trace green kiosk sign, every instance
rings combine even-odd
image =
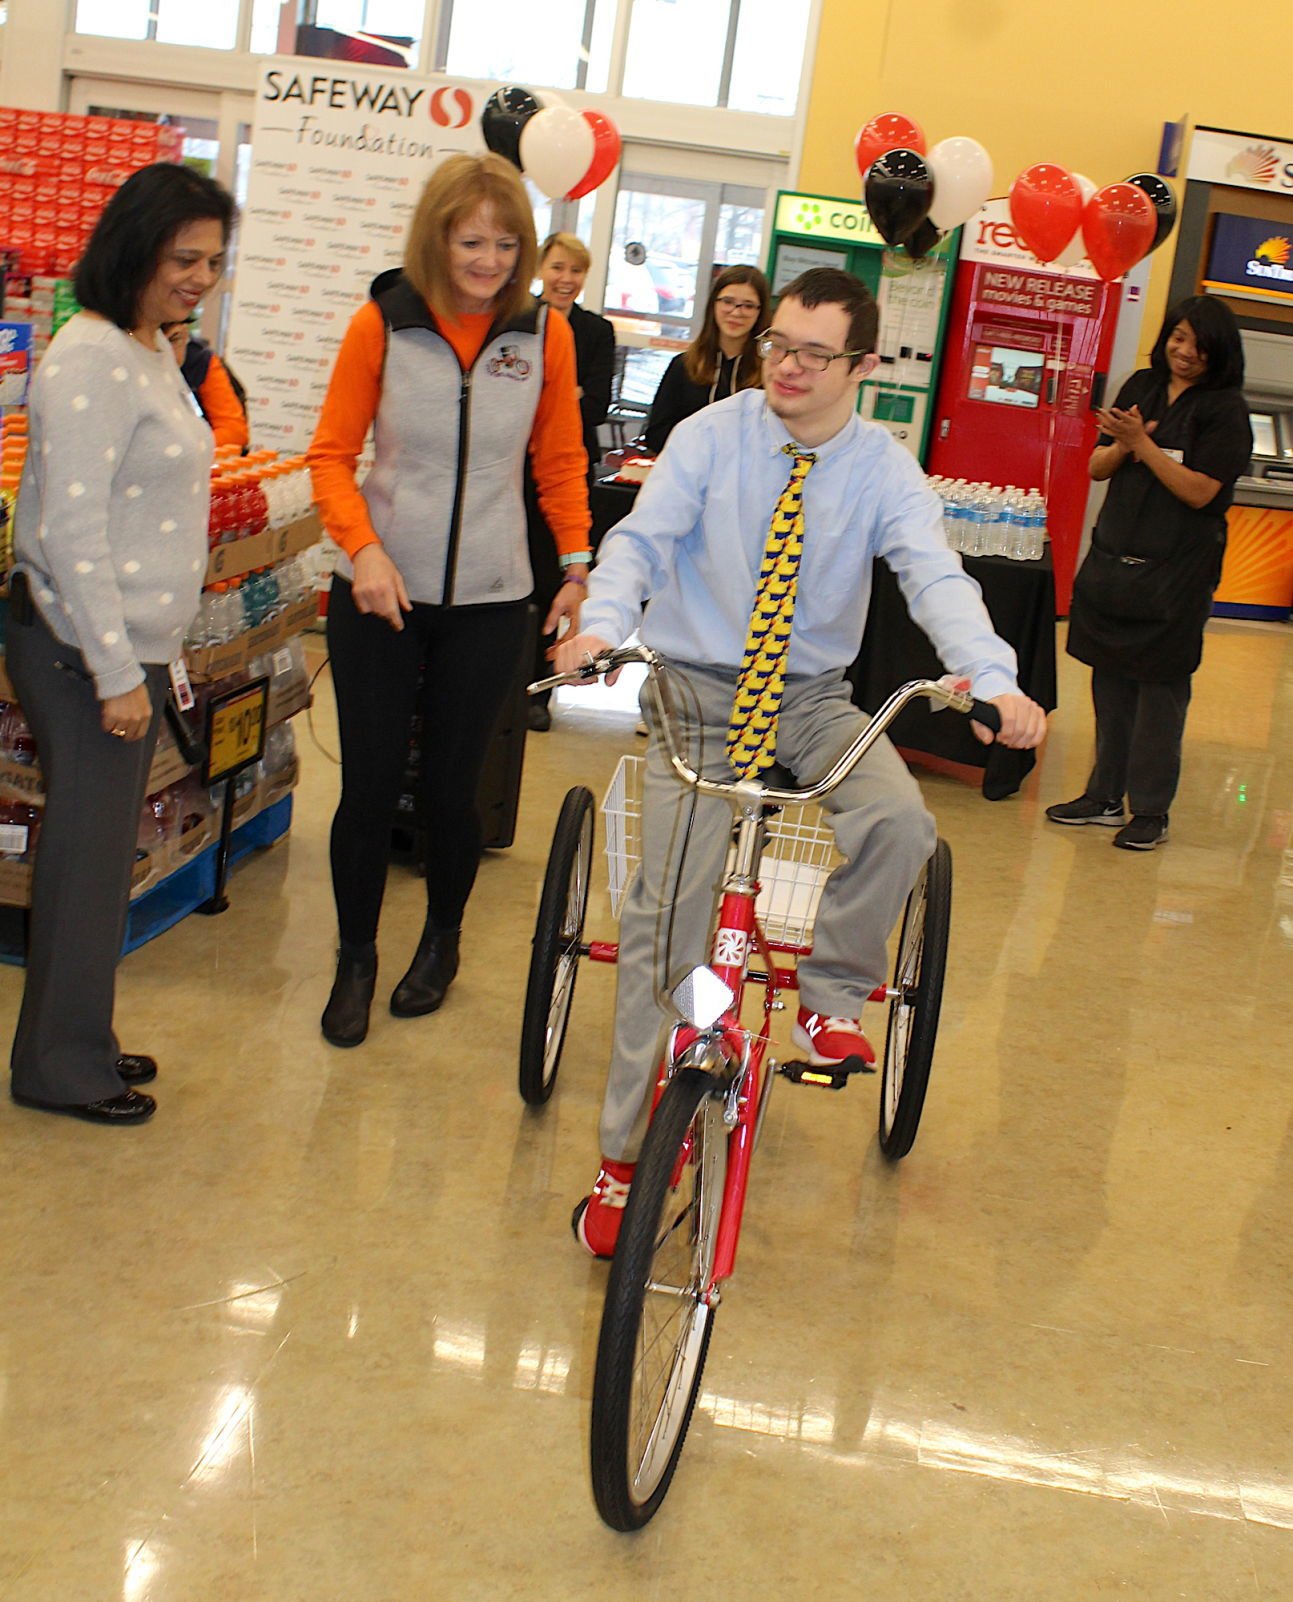
[[[855,201],[818,195],[783,192],[778,195],[767,270],[775,295],[803,271],[816,267],[839,267],[860,277],[875,294],[880,308],[879,368],[862,386],[858,406],[864,416],[883,425],[921,461],[927,445],[960,231],[945,237],[926,258],[915,262],[905,252],[888,249],[864,206]]]

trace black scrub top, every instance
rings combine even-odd
[[[1226,513],[1232,503],[1235,480],[1246,470],[1253,449],[1247,405],[1239,389],[1209,390],[1193,386],[1168,405],[1166,376],[1145,368],[1126,381],[1113,404],[1123,411],[1137,405],[1144,420],[1158,424],[1151,438],[1164,451],[1179,452],[1184,466],[1219,481],[1221,487],[1209,505],[1195,509],[1179,499],[1140,462],[1130,457],[1115,470],[1092,537],[1093,543],[1116,555],[1172,564],[1177,603],[1173,617],[1150,621],[1108,617],[1082,596],[1080,579],[1073,596],[1067,650],[1081,661],[1151,682],[1175,680],[1192,674],[1201,659],[1203,631],[1220,574],[1226,536]],[[1098,445],[1112,444],[1111,436],[1101,434]]]
[[[665,371],[654,397],[644,433],[647,448],[653,454],[658,454],[675,426],[710,403],[729,397],[737,389],[737,372],[741,357],[725,357],[720,350],[717,375],[710,385],[695,384],[688,376],[685,364],[685,352],[676,356]]]

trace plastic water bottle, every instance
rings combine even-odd
[[[1029,521],[1029,536],[1027,560],[1039,560],[1043,558],[1048,537],[1046,502],[1039,489],[1034,488],[1029,491],[1030,516]]]
[[[965,549],[967,556],[986,556],[989,539],[990,520],[992,516],[986,484],[977,484],[969,501],[969,539]]]
[[[938,490],[942,501],[943,521],[943,531],[949,548],[957,550],[957,506],[955,498],[955,487],[951,480],[944,480]]]
[[[984,554],[1003,557],[1006,553],[1006,496],[1003,487],[997,486],[988,490],[985,499],[986,525],[985,531]]]
[[[1010,559],[1018,560],[1022,558],[1026,537],[1026,513],[1024,492],[1011,486],[1007,491],[1004,509],[1004,545],[1003,554]]]

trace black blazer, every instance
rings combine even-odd
[[[569,320],[575,344],[577,381],[582,390],[580,405],[585,448],[588,454],[590,480],[602,456],[597,436],[598,426],[604,421],[610,406],[615,347],[614,329],[609,320],[576,304],[571,306]]]

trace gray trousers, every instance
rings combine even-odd
[[[643,712],[650,728],[643,799],[643,864],[622,909],[613,1049],[600,1129],[602,1155],[616,1160],[635,1161],[644,1131],[664,1033],[675,1018],[656,998],[686,971],[709,958],[708,940],[732,828],[733,810],[724,798],[693,797],[668,770],[648,694],[643,693]],[[823,803],[844,862],[831,876],[824,889],[813,932],[813,953],[800,962],[801,1004],[823,1014],[858,1017],[867,994],[887,979],[886,941],[921,867],[933,852],[937,831],[916,783],[886,738]],[[778,727],[777,757],[804,785],[819,779],[866,721],[841,674],[788,680]],[[736,673],[680,664],[699,701],[700,738],[689,741],[690,758],[708,778],[732,779],[724,746],[736,681]],[[679,684],[678,705],[696,715]]]
[[[97,693],[79,652],[58,642],[39,618],[21,625],[10,617],[6,645],[7,669],[37,743],[47,799],[36,852],[23,1002],[11,1053],[12,1086],[16,1093],[51,1103],[80,1105],[120,1094],[126,1088],[114,1066],[120,1050],[112,1025],[116,970],[125,933],[140,814],[168,682],[167,667],[145,667],[154,716],[146,738],[131,743],[103,732]]]

